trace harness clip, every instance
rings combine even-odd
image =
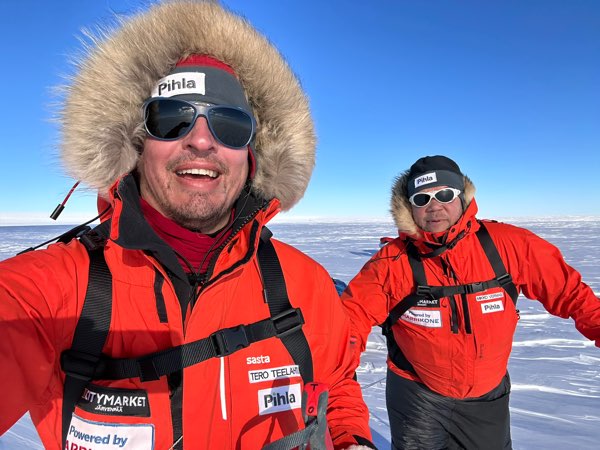
[[[75,378],[87,381],[92,380],[98,363],[100,359],[99,357],[75,350],[70,349],[63,351],[60,358],[61,368],[66,374]]]
[[[505,274],[497,278],[498,283],[503,287],[507,284],[512,283],[512,277],[509,273],[505,273]]]
[[[235,352],[236,351],[249,346],[250,343],[244,326],[240,325],[238,326],[217,331],[210,335],[216,354],[219,357],[226,356]]]
[[[431,286],[426,286],[419,285],[416,289],[416,294],[420,296],[426,296],[432,298],[434,298],[432,294],[432,290]]]
[[[484,283],[485,282],[475,282],[465,286],[467,293],[471,294],[474,293],[480,292],[486,290],[487,288]]]
[[[277,338],[281,338],[284,337],[300,329],[305,322],[300,308],[295,308],[293,309],[289,309],[272,317],[271,320],[275,329]]]

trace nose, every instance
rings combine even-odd
[[[198,150],[204,150],[215,149],[216,141],[209,128],[207,120],[205,117],[199,116],[196,120],[190,132],[184,137],[184,146]]]
[[[435,197],[431,199],[431,200],[427,206],[426,209],[428,211],[434,211],[438,209],[442,208],[442,205]]]

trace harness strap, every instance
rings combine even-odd
[[[142,382],[158,380],[162,376],[170,374],[212,358],[227,356],[252,344],[273,337],[282,338],[300,329],[304,323],[301,311],[297,308],[287,310],[280,314],[248,325],[241,325],[216,331],[206,338],[136,358],[112,358],[101,355],[91,379],[116,380],[139,377]],[[79,354],[68,351],[63,354],[66,364],[77,366]]]
[[[518,291],[512,279],[512,276],[508,273],[496,247],[493,242],[489,233],[483,222],[480,222],[480,227],[476,234],[493,269],[496,276],[496,279],[501,287],[508,293],[516,308],[518,296]]]
[[[64,352],[61,356],[61,366],[65,372],[65,377],[62,410],[62,449],[65,446],[71,419],[76,404],[88,383],[92,380],[94,369],[98,362],[109,330],[112,311],[112,282],[111,275],[103,255],[103,245],[88,251],[90,259],[89,278],[84,305],[74,333],[72,345],[69,353],[77,355],[77,365],[64,365]]]
[[[258,250],[258,261],[263,279],[264,295],[272,317],[277,317],[292,309],[287,293],[284,275],[275,249],[270,239],[273,233],[267,228],[262,228]],[[298,366],[305,385],[313,381],[313,366],[312,355],[305,335],[301,327],[296,327],[287,333],[282,334],[280,338],[294,361]]]

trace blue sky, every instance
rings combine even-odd
[[[318,135],[317,165],[304,199],[286,217],[389,217],[389,192],[395,177],[423,155],[444,154],[455,159],[476,185],[481,217],[600,215],[600,2],[593,0],[455,0],[294,1],[224,0],[225,5],[246,17],[283,52],[309,95]],[[110,23],[112,15],[132,13],[149,2],[129,0],[82,0],[43,2],[4,0],[0,30],[0,53],[3,58],[0,85],[4,91],[0,119],[2,129],[0,223],[36,222],[48,216],[74,183],[59,165],[57,127],[51,123],[57,97],[52,91],[73,70],[67,61],[80,50],[81,28]],[[95,214],[95,194],[78,188],[58,223],[69,223]]]

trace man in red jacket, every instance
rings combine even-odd
[[[73,175],[98,190],[102,224],[90,233],[0,262],[0,384],[4,390],[0,409],[0,434],[6,431],[28,410],[47,449],[282,449],[310,443],[312,449],[372,448],[367,409],[353,375],[350,325],[329,274],[310,257],[272,238],[264,225],[280,211],[289,209],[304,195],[314,164],[315,136],[307,100],[297,79],[276,49],[245,21],[213,2],[172,1],[157,5],[123,23],[121,28],[96,41],[80,64],[80,70],[68,88],[62,115],[62,158]]]
[[[530,299],[538,299],[551,314],[572,319],[580,332],[600,346],[600,301],[572,267],[566,264],[557,248],[527,230],[506,224],[476,219],[475,187],[455,162],[445,156],[428,156],[420,159],[398,178],[392,190],[392,212],[400,236],[388,243],[367,262],[342,295],[344,305],[351,318],[354,335],[363,351],[372,326],[381,324],[387,338],[389,351],[386,396],[393,449],[440,449],[444,448],[489,449],[511,449],[509,414],[510,383],[507,366],[518,316],[515,303],[520,292]]]

